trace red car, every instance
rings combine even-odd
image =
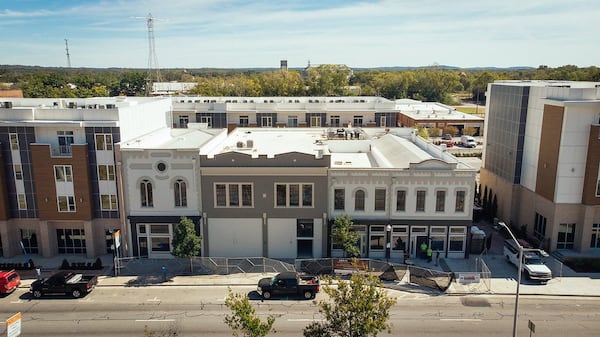
[[[10,271],[0,271],[0,294],[6,294],[12,292],[20,285],[21,281],[20,275],[16,271],[12,270]]]

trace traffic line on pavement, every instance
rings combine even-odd
[[[137,322],[171,322],[176,321],[173,319],[148,319],[144,320],[140,319],[138,319],[134,321]]]
[[[456,318],[443,318],[439,320],[442,321],[458,321],[473,322],[477,322],[482,321],[482,319],[478,319]]]
[[[152,298],[154,299],[147,299],[147,301],[152,302],[160,302],[161,300],[156,297]]]

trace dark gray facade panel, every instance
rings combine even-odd
[[[323,155],[321,159],[313,155],[295,152],[285,153],[277,155],[273,158],[269,158],[265,155],[261,155],[257,158],[252,158],[252,154],[229,152],[224,154],[216,155],[210,159],[205,156],[200,156],[200,167],[247,167],[249,168],[258,167],[321,167],[326,168],[330,166],[330,155]],[[315,144],[315,155],[317,147]]]
[[[327,182],[328,180],[326,176],[211,176],[203,175],[201,189],[203,204],[203,212],[206,212],[209,218],[261,218],[265,212],[269,218],[321,218],[327,210]],[[215,207],[214,183],[251,183],[253,186],[253,207]],[[313,183],[313,207],[289,207],[285,208],[279,207],[275,207],[275,183]]]
[[[0,141],[2,145],[3,156],[5,160],[6,186],[8,194],[9,212],[11,218],[37,218],[37,207],[35,195],[35,184],[33,178],[31,160],[30,143],[36,143],[35,132],[33,127],[0,127]],[[19,149],[20,154],[24,187],[27,204],[27,210],[19,210],[17,199],[15,175],[14,174],[13,161],[9,135],[11,133],[15,133],[18,135]]]
[[[88,145],[88,156],[90,173],[93,214],[93,218],[102,218],[119,219],[119,211],[112,211],[102,210],[101,207],[97,161],[96,152],[96,145],[95,134],[111,134],[113,139],[113,148],[116,143],[120,142],[120,129],[117,127],[86,127],[85,130],[86,141]],[[121,206],[119,203],[119,210]]]
[[[529,95],[529,87],[517,86],[498,85],[492,84],[490,87],[489,99],[488,122],[488,126],[486,156],[486,168],[501,177],[516,184],[520,183],[521,170],[523,151],[525,126],[527,114]]]

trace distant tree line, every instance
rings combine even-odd
[[[456,97],[484,102],[487,84],[498,79],[600,81],[600,69],[594,66],[585,68],[569,65],[553,68],[546,66],[528,69],[450,69],[432,66],[424,68],[396,70],[362,69],[353,70],[343,65],[324,64],[303,70],[294,70],[250,69],[246,70],[210,69],[189,70],[177,69],[161,70],[162,81],[198,82],[198,84],[188,95],[215,96],[381,96],[389,99],[410,98],[425,101],[435,101],[450,104],[456,104]],[[0,66],[0,82],[11,83],[23,90],[24,97],[87,97],[124,95],[131,96],[143,96],[146,92],[146,71],[125,69],[55,68]]]

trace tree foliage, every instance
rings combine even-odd
[[[229,294],[225,301],[225,305],[231,310],[231,314],[226,315],[224,318],[225,323],[233,330],[234,330],[233,335],[237,337],[239,336],[248,337],[262,337],[267,336],[269,332],[274,331],[273,326],[275,319],[275,315],[269,315],[266,322],[263,322],[257,315],[254,308],[251,304],[247,295],[232,292],[231,288],[228,289]]]
[[[173,235],[172,246],[173,246],[172,255],[179,257],[192,257],[196,256],[200,253],[201,245],[201,236],[197,235],[196,233],[194,224],[192,220],[184,216],[180,218],[180,222],[175,227]]]
[[[325,319],[320,322],[313,322],[303,330],[304,337],[362,337],[377,336],[379,332],[391,330],[391,325],[387,323],[389,316],[389,310],[396,303],[396,299],[388,296],[385,290],[381,287],[381,283],[377,277],[363,273],[354,273],[349,281],[337,280],[337,287],[333,287],[332,280],[328,280],[323,290],[329,297],[328,301],[319,301],[320,311]]]
[[[407,98],[453,104],[450,94],[459,92],[469,93],[474,101],[485,102],[485,92],[489,83],[499,79],[536,80],[600,81],[600,68],[594,66],[582,68],[572,65],[566,65],[554,68],[542,65],[537,68],[525,69],[445,69],[438,67],[433,67],[406,69],[359,69],[353,70],[344,65],[325,64],[314,67],[310,67],[304,72],[292,69],[286,71],[267,69],[250,69],[246,70],[232,69],[198,69],[194,70],[162,69],[161,74],[165,81],[198,82],[197,87],[189,94],[193,95],[216,96],[330,96],[350,95],[349,86],[357,86],[359,95],[380,96],[390,99]],[[25,98],[48,97],[70,97],[115,96],[119,95],[140,96],[145,95],[146,85],[146,71],[133,69],[49,68],[14,66],[0,66],[0,82],[16,83],[17,88],[22,88]]]
[[[332,228],[331,239],[334,244],[342,246],[344,253],[345,257],[358,257],[360,254],[360,249],[358,244],[360,239],[360,234],[353,230],[352,229],[353,223],[347,214],[342,216],[335,218]]]

